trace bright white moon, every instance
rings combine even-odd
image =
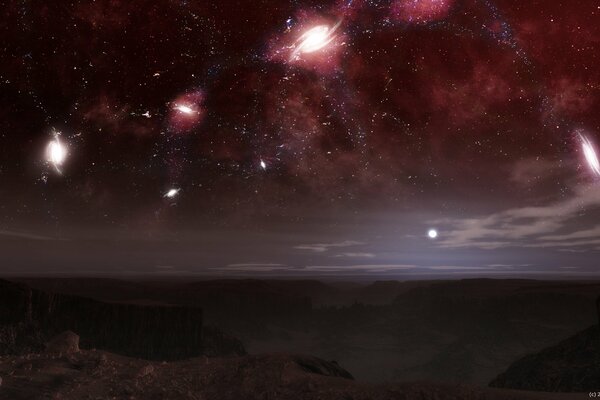
[[[438,233],[437,230],[433,229],[430,229],[428,232],[428,237],[432,239],[434,239],[438,237]]]

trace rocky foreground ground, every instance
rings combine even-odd
[[[174,362],[151,362],[94,350],[79,350],[76,336],[69,333],[49,343],[47,350],[41,353],[18,356],[5,356],[0,359],[0,399],[15,400],[51,399],[72,400],[129,399],[152,400],[156,399],[225,400],[302,400],[393,400],[440,400],[444,399],[463,400],[498,400],[503,399],[526,400],[554,400],[587,398],[587,394],[557,394],[522,392],[499,389],[485,389],[467,386],[420,383],[389,385],[369,385],[356,382],[349,373],[334,362],[328,362],[312,357],[288,355],[253,355],[237,357],[209,358],[204,357]]]
[[[600,331],[598,326],[593,326],[555,345],[533,354],[528,355],[516,361],[503,373],[498,376],[490,385],[496,387],[538,391],[567,392],[590,392],[597,393],[600,389]]]

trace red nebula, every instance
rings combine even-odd
[[[397,19],[404,22],[420,24],[424,24],[430,22],[439,20],[447,17],[450,10],[453,4],[453,0],[396,0],[392,6],[392,15]]]

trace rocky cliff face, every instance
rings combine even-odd
[[[0,280],[0,353],[11,354],[35,351],[42,347],[45,340],[54,335],[67,330],[73,331],[80,335],[82,348],[98,348],[129,356],[158,360],[170,360],[187,358],[205,354],[216,355],[245,354],[244,348],[239,341],[220,332],[214,328],[204,331],[202,312],[200,308],[192,307],[146,306],[102,302],[81,297],[47,293],[32,289],[23,285]]]
[[[544,349],[538,353],[526,356],[517,361],[490,383],[490,386],[494,387],[551,392],[594,392],[598,390],[600,379],[600,332],[597,326],[593,326],[565,340],[554,346]]]

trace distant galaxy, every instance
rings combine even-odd
[[[47,161],[58,173],[62,173],[61,169],[64,162],[67,156],[67,150],[65,145],[61,142],[60,137],[60,133],[54,130],[53,134],[53,138],[48,144],[46,150],[46,157]]]
[[[598,177],[600,177],[600,162],[598,158],[596,150],[592,142],[582,132],[578,132],[578,136],[581,142],[581,147],[587,164],[591,172]]]
[[[293,67],[299,67],[327,74],[339,69],[339,64],[341,60],[346,36],[343,30],[343,17],[326,17],[304,12],[298,15],[296,24],[290,26],[284,31],[276,33],[270,43],[271,48],[265,55],[268,60],[283,63]]]
[[[332,42],[335,38],[336,32],[341,23],[339,22],[332,26],[324,25],[318,25],[309,29],[301,35],[293,46],[293,50],[290,58],[290,62],[299,58],[304,54],[311,53],[321,50]]]
[[[181,190],[177,188],[173,188],[171,189],[170,189],[165,193],[163,197],[170,199],[177,197],[180,191]]]
[[[199,124],[202,120],[205,112],[203,108],[204,94],[201,90],[195,90],[179,96],[170,104],[169,126],[176,132],[189,132]]]

